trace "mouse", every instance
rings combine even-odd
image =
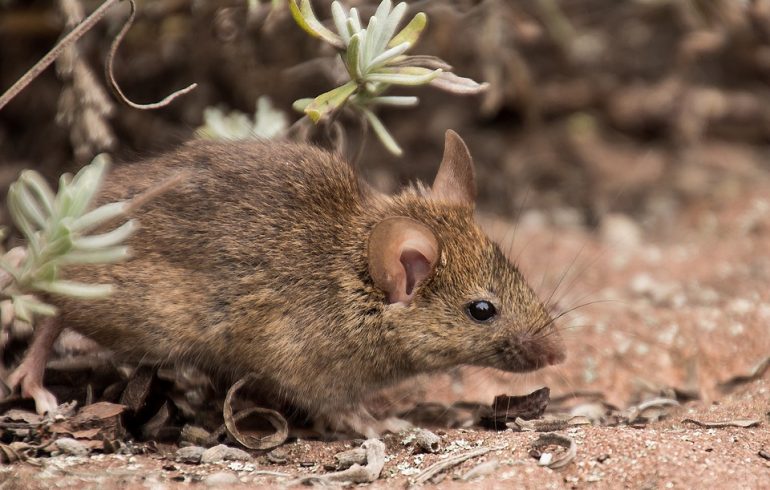
[[[129,199],[182,171],[186,176],[178,184],[133,212],[141,227],[128,241],[133,258],[121,263],[73,267],[62,271],[65,280],[114,284],[115,292],[107,298],[87,301],[60,296],[48,297],[61,313],[39,324],[23,361],[6,382],[34,400],[39,413],[55,409],[57,400],[41,383],[50,348],[63,327],[71,328],[114,352],[120,359],[153,361],[159,364],[191,365],[226,380],[253,373],[261,390],[329,425],[370,437],[394,428],[392,421],[375,420],[361,405],[371,393],[417,374],[439,372],[461,365],[490,367],[522,374],[564,361],[564,344],[551,315],[516,266],[482,230],[475,218],[476,182],[473,160],[465,142],[451,129],[445,135],[443,158],[431,185],[416,182],[391,195],[376,190],[340,155],[306,144],[269,140],[229,141],[195,140],[168,154],[110,169],[97,204]]]

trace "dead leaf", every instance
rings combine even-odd
[[[264,450],[271,449],[284,443],[288,437],[288,425],[284,417],[276,411],[270,409],[255,407],[245,409],[233,415],[232,403],[235,393],[248,381],[255,377],[251,374],[242,378],[234,384],[229,389],[224,403],[223,412],[224,419],[227,432],[231,437],[249,449]],[[276,432],[270,435],[259,438],[242,433],[237,426],[237,422],[255,414],[264,418],[272,425]]]
[[[127,385],[121,396],[120,403],[128,408],[131,412],[137,412],[143,407],[150,392],[152,381],[155,375],[155,368],[145,365],[141,365],[136,368],[129,380]]]
[[[566,466],[573,461],[576,455],[576,444],[572,438],[553,433],[543,434],[536,440],[531,443],[530,450],[531,455],[541,460],[541,465],[546,466],[552,469],[558,469]],[[557,455],[550,459],[547,463],[543,463],[543,448],[553,445],[564,447],[566,451]]]
[[[517,418],[526,419],[535,419],[540,417],[544,413],[549,401],[550,390],[547,386],[527,395],[519,396],[497,395],[490,407],[484,407],[485,409],[479,416],[479,424],[485,427],[502,430],[506,428],[506,422],[513,421]]]
[[[381,473],[385,463],[385,444],[381,441],[377,439],[367,439],[361,446],[366,452],[366,465],[354,464],[348,469],[341,471],[324,475],[315,475],[302,478],[293,483],[311,484],[316,483],[320,483],[325,484],[333,482],[340,483],[346,482],[359,483],[371,483],[378,479]],[[290,482],[289,486],[293,486]]]
[[[717,384],[718,388],[724,393],[728,393],[740,385],[753,381],[762,377],[770,370],[770,355],[768,357],[759,362],[751,371],[749,374],[735,376],[724,382]]]

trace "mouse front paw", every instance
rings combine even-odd
[[[41,369],[24,362],[8,377],[5,383],[12,393],[19,386],[23,398],[30,398],[34,400],[37,412],[42,415],[46,413],[52,414],[56,412],[58,404],[55,396],[42,385],[42,373]]]

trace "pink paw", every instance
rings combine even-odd
[[[54,395],[43,387],[41,383],[34,374],[29,372],[23,362],[8,378],[6,383],[11,391],[15,390],[17,386],[21,386],[21,396],[27,398],[31,398],[35,401],[36,411],[42,415],[46,413],[54,414],[58,406],[57,400]]]

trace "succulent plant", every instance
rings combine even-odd
[[[221,108],[209,107],[205,109],[203,114],[204,124],[196,130],[196,136],[203,139],[224,139],[235,140],[256,137],[270,139],[284,133],[288,126],[288,117],[283,111],[274,108],[268,96],[260,96],[257,102],[255,112],[253,117],[239,111],[232,111],[225,113]]]
[[[58,191],[55,195],[41,175],[31,170],[24,171],[18,180],[10,186],[8,193],[8,207],[14,222],[26,239],[26,247],[13,249],[0,256],[0,297],[11,298],[15,316],[25,321],[31,321],[33,315],[55,315],[56,309],[36,298],[33,294],[40,291],[83,298],[97,298],[111,294],[113,287],[108,284],[88,284],[60,279],[59,272],[62,267],[75,264],[110,263],[124,260],[129,257],[129,248],[122,243],[138,228],[135,220],[129,220],[111,231],[95,234],[89,232],[125,215],[130,205],[127,201],[106,204],[94,209],[89,209],[102,183],[108,164],[107,156],[100,155],[73,177],[67,173],[61,177]]]
[[[411,56],[404,54],[416,44],[427,23],[427,16],[421,12],[416,14],[404,28],[396,32],[407,10],[407,4],[402,2],[393,7],[391,0],[383,0],[365,27],[356,8],[346,10],[339,1],[332,2],[331,11],[336,33],[319,21],[311,8],[310,0],[290,0],[290,8],[294,19],[306,32],[328,43],[337,49],[351,80],[338,87],[316,97],[296,100],[293,108],[304,113],[316,123],[347,105],[362,113],[380,140],[392,153],[400,155],[402,150],[371,108],[377,105],[402,106],[414,106],[420,101],[414,96],[389,96],[383,95],[392,85],[415,86],[428,84],[447,91],[460,94],[474,94],[486,89],[487,85],[453,74],[449,65],[439,58],[431,56]]]

